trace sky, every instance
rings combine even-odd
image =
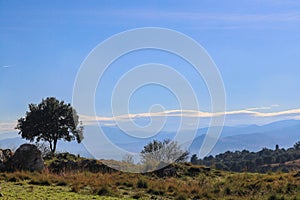
[[[226,98],[227,121],[229,125],[247,124],[259,124],[282,119],[300,119],[300,54],[300,2],[289,0],[222,0],[162,1],[89,1],[68,0],[32,1],[0,0],[0,133],[12,131],[17,119],[25,115],[29,103],[39,103],[43,97],[53,96],[68,102],[72,102],[72,94],[75,80],[81,65],[90,52],[99,44],[115,34],[131,29],[147,27],[158,27],[171,29],[183,33],[198,42],[209,54],[217,66],[224,83]],[[147,49],[142,51],[132,52],[116,60],[105,73],[98,85],[95,95],[95,111],[98,119],[112,125],[111,97],[112,91],[120,78],[133,67],[146,63],[161,63],[172,67],[185,77],[193,88],[198,99],[200,110],[193,112],[183,111],[185,117],[211,117],[211,99],[203,78],[196,73],[190,64],[173,54],[156,50]],[[148,117],[152,105],[163,105],[165,115],[172,117],[174,112],[181,109],[176,95],[166,88],[154,84],[140,88],[134,92],[128,102],[129,114],[141,114],[137,116],[126,116],[125,119]],[[79,113],[86,122],[95,121],[94,117]],[[160,117],[159,113],[150,115]]]

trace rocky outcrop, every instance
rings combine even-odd
[[[5,164],[12,156],[13,155],[11,150],[9,149],[0,149],[0,171],[5,171]]]
[[[167,168],[163,170],[163,176],[166,177],[176,177],[177,175],[177,169],[174,167],[169,167],[171,168]]]
[[[35,145],[31,144],[23,144],[18,148],[14,154],[5,164],[6,171],[14,171],[18,170],[31,171],[42,171],[44,168],[44,162],[41,155],[41,152]]]
[[[154,174],[158,176],[159,177],[176,177],[178,176],[177,171],[179,170],[175,167],[177,166],[174,166],[171,164],[168,165],[160,169],[156,170],[152,172],[148,172],[151,174]]]
[[[53,172],[54,173],[58,173],[72,171],[79,172],[88,171],[94,173],[111,173],[116,171],[116,170],[104,164],[99,161],[91,159],[86,159],[78,161],[72,160],[63,159],[59,159],[54,161],[48,166],[49,171]]]

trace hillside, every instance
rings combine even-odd
[[[144,168],[148,165],[134,164],[112,160],[103,160],[89,159],[67,153],[59,153],[54,155],[48,154],[44,158],[45,167],[43,171],[37,172],[16,171],[12,172],[3,171],[0,173],[1,195],[6,199],[175,199],[179,200],[190,199],[227,199],[235,200],[260,199],[264,200],[289,199],[300,199],[300,168],[295,168],[288,173],[276,172],[270,172],[263,174],[244,172],[231,172],[218,169],[217,164],[211,167],[189,163],[174,163],[153,172],[137,173],[131,173],[118,171],[117,169],[124,171],[138,171],[135,169]],[[262,158],[272,157],[276,155],[287,160],[281,160],[280,166],[283,164],[287,166],[299,166],[299,159],[295,159],[299,154],[300,146],[300,142],[295,144],[293,148],[286,149],[281,149],[277,146],[275,150],[265,149],[256,153],[250,152],[245,150],[241,152],[227,152],[223,154],[212,157],[204,158],[205,162],[212,161],[217,158],[219,163],[231,161],[232,166],[238,159],[242,159],[239,168],[243,168],[244,159],[258,155]],[[274,168],[278,168],[278,163],[273,162],[267,165],[260,163],[261,167]],[[264,161],[271,161],[268,159],[262,159]],[[233,156],[239,154],[239,158]]]
[[[295,142],[294,146],[287,149],[278,147],[280,145],[276,145],[274,150],[272,149],[264,148],[257,152],[251,152],[247,150],[239,151],[227,151],[224,153],[218,154],[215,156],[208,156],[202,159],[197,159],[196,153],[192,156],[191,161],[195,164],[210,166],[220,170],[225,170],[239,172],[245,171],[250,172],[261,172],[265,173],[271,171],[279,171],[284,172],[300,170],[300,166],[299,162],[300,158],[300,141],[296,143]]]
[[[171,165],[170,167],[177,172],[171,176],[166,174],[162,176],[158,173],[137,174],[125,173],[114,171],[107,173],[94,173],[86,171],[81,172],[69,171],[65,171],[58,173],[52,173],[48,171],[41,173],[20,172],[0,174],[1,193],[5,199],[179,199],[240,199],[260,199],[264,200],[285,199],[300,199],[300,174],[296,172],[286,173],[272,173],[266,174],[244,173],[232,173],[189,164],[190,163]]]

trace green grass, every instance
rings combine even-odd
[[[208,171],[204,168],[200,166],[195,166],[188,164],[183,164],[179,165],[173,165],[177,168],[177,177],[159,177],[153,174],[136,174],[117,172],[103,174],[99,173],[81,172],[77,173],[73,172],[66,172],[57,174],[46,171],[42,173],[19,172],[9,173],[0,173],[0,184],[2,188],[3,199],[214,199],[249,200],[253,199],[272,200],[300,199],[300,177],[295,176],[296,172],[260,174],[256,173],[235,173],[213,170]]]
[[[120,198],[104,196],[95,195],[91,195],[76,193],[71,191],[71,187],[65,186],[42,186],[29,184],[28,181],[12,182],[7,182],[1,181],[0,183],[2,188],[1,192],[3,195],[2,199],[22,199],[26,200],[33,199],[50,199],[48,200],[55,199],[112,199],[110,200],[116,199],[120,199]]]

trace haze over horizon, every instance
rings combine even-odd
[[[239,1],[192,1],[188,3],[181,1],[175,4],[168,0],[163,2],[158,1],[144,2],[135,1],[125,2],[116,1],[104,2],[87,1],[83,4],[78,1],[47,1],[39,2],[30,0],[25,2],[11,1],[0,1],[0,89],[1,93],[0,106],[0,133],[12,132],[17,119],[25,115],[29,103],[39,103],[43,97],[53,96],[66,102],[71,102],[74,83],[81,64],[93,48],[113,35],[130,29],[146,27],[159,27],[171,29],[181,32],[192,38],[205,48],[219,69],[226,91],[226,113],[225,125],[237,126],[243,124],[263,124],[286,119],[300,119],[300,67],[300,2],[294,1],[267,0]],[[94,124],[98,121],[104,126],[115,126],[115,120],[133,121],[146,126],[150,120],[160,120],[163,116],[172,119],[180,117],[201,119],[201,127],[209,126],[209,118],[217,113],[211,113],[210,95],[203,79],[188,62],[170,53],[148,49],[129,53],[113,62],[100,81],[95,96],[96,119],[92,114],[79,113],[84,124]],[[161,63],[172,67],[189,81],[199,101],[199,110],[186,110],[181,108],[176,96],[166,88],[156,85],[150,85],[138,88],[129,100],[129,114],[112,118],[111,105],[112,91],[120,78],[131,69],[145,63]],[[151,110],[152,105],[163,105],[164,111]],[[173,82],[180,86],[175,78]]]

